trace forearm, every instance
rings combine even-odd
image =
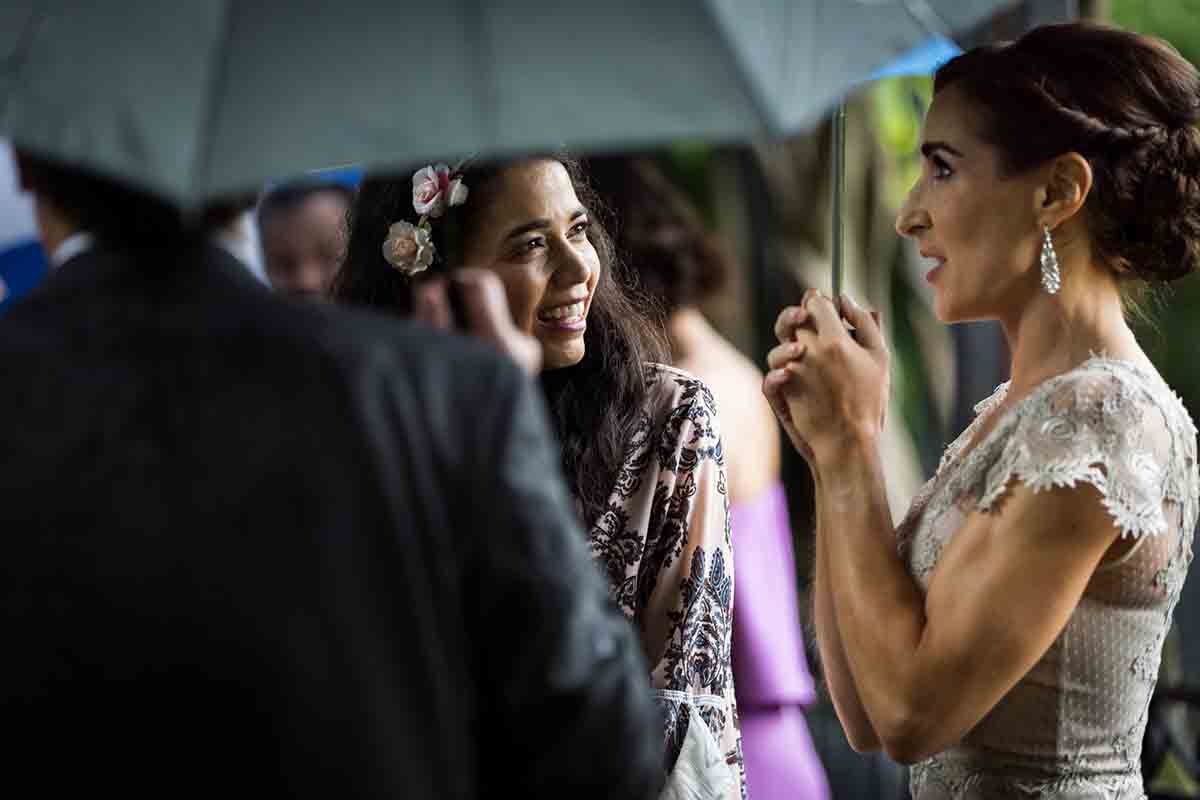
[[[830,589],[838,587],[833,607],[834,618],[854,684],[864,710],[882,744],[887,747],[890,740],[904,740],[921,705],[912,677],[919,673],[918,652],[925,625],[923,597],[896,554],[893,528],[878,448],[869,442],[842,449],[826,463],[821,502],[827,518],[837,520],[836,528],[825,527],[821,534]]]
[[[814,623],[823,676],[836,711],[851,746],[858,752],[878,751],[880,744],[857,691],[838,628],[834,607],[834,596],[829,575],[828,550],[822,528],[828,525],[829,516],[822,511],[822,491],[818,478],[816,493],[816,566],[814,580],[813,605]]]

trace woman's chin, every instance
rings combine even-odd
[[[582,361],[585,354],[585,348],[581,337],[577,346],[557,342],[550,346],[543,343],[543,370],[561,369],[577,365]]]
[[[953,302],[952,298],[948,296],[946,292],[942,291],[937,291],[934,296],[933,305],[934,316],[941,322],[945,324],[951,324],[964,321],[966,318],[960,305]]]

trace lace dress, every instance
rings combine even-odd
[[[1009,387],[1005,383],[976,407],[977,419],[947,450],[936,473],[919,494],[897,531],[899,554],[922,589],[927,589],[941,552],[971,510],[990,510],[1012,481],[1022,481],[1035,490],[1086,483],[1096,487],[1121,534],[1136,540],[1127,553],[1098,567],[1063,631],[1041,659],[959,744],[912,767],[913,800],[1050,797],[1071,799],[1140,800],[1144,795],[1140,765],[1141,744],[1163,644],[1190,562],[1200,488],[1196,457],[1196,430],[1181,402],[1156,373],[1130,363],[1095,356],[1074,370],[1049,379],[1006,411],[977,445],[963,452],[985,421],[998,411]]]
[[[661,800],[737,800],[744,796],[745,778],[732,671],[732,635],[734,582],[728,496],[721,440],[713,395],[705,384],[684,371],[658,364],[647,364],[648,399],[642,418],[626,449],[624,461],[606,511],[589,531],[592,552],[610,581],[615,602],[636,625],[651,669],[650,681],[664,717],[667,779]]]

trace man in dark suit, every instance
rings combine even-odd
[[[42,236],[55,266],[48,281],[0,321],[0,723],[5,729],[5,784],[41,797],[117,792],[122,796],[468,798],[512,793],[519,797],[636,798],[654,794],[661,757],[643,659],[628,624],[609,607],[603,580],[593,568],[561,483],[537,391],[519,370],[484,344],[362,314],[277,299],[170,207],[116,184],[25,154],[18,160],[23,182],[34,194]]]

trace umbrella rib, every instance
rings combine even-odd
[[[475,85],[475,108],[488,132],[490,141],[497,142],[500,135],[498,90],[494,82],[495,71],[493,67],[496,60],[494,50],[494,37],[490,35],[491,17],[485,17],[485,12],[480,1],[476,0],[472,4],[472,13],[467,16],[472,23],[469,28],[470,34],[476,38],[468,51],[475,60],[475,67],[472,71]],[[475,154],[463,153],[458,157],[474,157]]]
[[[930,4],[927,0],[904,0],[902,6],[912,19],[925,29],[928,35],[952,38],[952,32],[950,27],[940,15]]]
[[[45,19],[48,13],[43,9],[31,9],[18,39],[17,44],[9,55],[2,60],[2,69],[4,73],[8,73],[14,81],[24,72],[29,60],[33,44],[39,26]],[[3,98],[0,102],[0,116],[5,116],[13,91],[3,92]]]
[[[213,150],[220,98],[224,93],[229,77],[228,46],[232,37],[233,19],[233,0],[228,0],[224,5],[224,12],[220,35],[215,43],[216,51],[215,63],[209,82],[209,90],[206,94],[206,107],[200,111],[204,116],[203,124],[199,128],[201,139],[196,146],[185,205],[190,213],[199,213],[202,202],[197,190],[200,186],[201,177],[206,174]]]
[[[760,126],[765,128],[773,135],[783,135],[785,124],[782,119],[775,119],[771,112],[772,107],[767,97],[767,91],[761,87],[755,79],[745,58],[736,44],[726,33],[719,14],[714,6],[715,0],[706,0],[701,6],[701,13],[705,14],[718,38],[725,41],[735,63],[737,76],[758,112]]]

